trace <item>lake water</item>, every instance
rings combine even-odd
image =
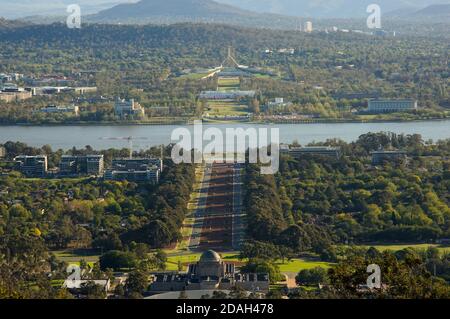
[[[48,144],[54,149],[69,149],[73,147],[82,148],[87,145],[99,150],[103,149],[128,147],[127,141],[115,140],[106,140],[101,138],[122,137],[130,136],[148,138],[144,140],[138,140],[134,142],[134,149],[145,149],[151,146],[165,144],[179,141],[171,141],[171,135],[173,130],[182,126],[172,125],[139,125],[105,126],[0,126],[0,144],[9,141],[18,141],[26,143],[31,146],[39,147]],[[234,123],[224,124],[213,124],[203,125],[203,131],[214,126],[225,132],[225,128],[236,128],[241,127],[245,129],[250,127],[261,128],[280,128],[280,142],[285,143],[290,143],[296,140],[303,145],[315,141],[324,141],[329,138],[339,138],[348,142],[356,140],[360,135],[370,132],[380,132],[380,131],[409,134],[421,134],[425,140],[431,139],[436,140],[450,138],[450,120],[437,121],[406,122],[398,123],[338,123],[316,124],[281,124],[267,125]],[[194,126],[184,126],[192,132]]]

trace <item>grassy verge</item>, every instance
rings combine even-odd
[[[194,212],[198,207],[199,191],[201,190],[204,173],[204,165],[198,165],[195,170],[195,181],[192,194],[191,195],[190,200],[188,204],[188,214],[184,221],[182,229],[181,228],[182,239],[176,246],[174,250],[167,252],[172,253],[179,251],[187,250],[189,245],[190,237],[193,230],[193,226],[195,222],[195,218],[193,216]]]
[[[66,249],[68,250],[64,250],[52,251],[52,252],[56,257],[58,260],[63,261],[69,264],[79,264],[80,260],[85,260],[91,267],[94,263],[98,262],[100,255],[98,251],[96,250],[76,250]]]

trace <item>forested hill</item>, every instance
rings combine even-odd
[[[28,24],[25,23],[20,21],[12,20],[8,20],[1,17],[0,18],[0,28],[13,28],[22,27]]]
[[[439,17],[444,16],[450,18],[450,4],[441,4],[439,5],[432,5],[425,8],[414,13],[415,16]]]
[[[293,29],[297,23],[296,18],[272,14],[257,13],[240,9],[236,7],[220,3],[210,0],[144,0],[134,3],[120,4],[114,7],[100,12],[89,17],[89,21],[94,22],[137,24],[145,24],[149,23],[162,24],[166,24],[184,22],[195,22],[224,23],[236,25],[274,28],[276,26],[280,28],[288,28]]]

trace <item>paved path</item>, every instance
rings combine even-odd
[[[297,275],[297,273],[293,272],[284,272],[283,275],[285,275],[287,278],[287,288],[291,289],[296,288],[297,288],[297,286],[295,278]]]

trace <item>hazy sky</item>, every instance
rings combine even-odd
[[[139,0],[0,0],[0,16],[10,18],[23,17],[33,15],[65,15],[67,6],[71,4],[79,4],[84,13],[95,13],[103,9],[111,7],[119,3],[136,2]]]

